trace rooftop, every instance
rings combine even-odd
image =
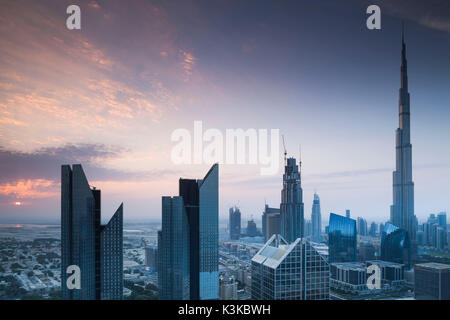
[[[424,268],[437,269],[442,270],[449,269],[450,271],[450,265],[446,264],[439,263],[433,262],[429,262],[427,263],[423,263],[414,265],[416,266]]]

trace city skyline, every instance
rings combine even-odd
[[[370,31],[365,28],[364,4],[337,5],[330,1],[315,5],[302,2],[277,7],[270,3],[248,16],[252,4],[182,4],[178,7],[137,1],[125,13],[120,2],[80,1],[85,23],[81,31],[68,32],[63,25],[65,1],[48,8],[43,4],[19,1],[6,4],[0,15],[2,20],[18,25],[12,38],[9,25],[1,29],[0,65],[4,73],[0,78],[0,154],[2,176],[0,182],[0,222],[59,220],[58,167],[65,163],[81,163],[94,185],[103,191],[106,212],[112,213],[123,200],[127,207],[127,219],[159,219],[161,210],[160,197],[165,194],[176,194],[178,176],[195,177],[211,165],[176,166],[170,162],[170,133],[177,128],[192,130],[194,120],[202,120],[207,128],[278,128],[286,136],[288,155],[297,158],[298,143],[302,145],[302,187],[304,192],[305,220],[310,218],[314,190],[321,196],[322,222],[327,221],[330,211],[342,214],[347,210],[370,221],[387,222],[392,201],[392,173],[395,156],[392,133],[396,127],[396,117],[401,21],[405,20],[409,67],[409,90],[412,102],[411,135],[414,142],[413,167],[416,215],[421,222],[431,213],[447,211],[450,206],[446,196],[450,185],[444,177],[450,173],[449,150],[441,145],[450,135],[445,119],[450,116],[449,76],[450,27],[444,23],[432,23],[420,18],[427,14],[445,22],[448,12],[420,11],[420,2],[412,2],[404,13],[399,14],[395,6],[379,1],[383,12],[382,31]],[[270,207],[279,207],[283,165],[280,149],[280,170],[275,176],[261,177],[257,166],[221,164],[219,218],[225,220],[230,206],[238,202],[244,222],[252,214],[258,224],[266,200]],[[144,21],[140,26],[124,25],[131,17]],[[18,10],[25,14],[13,21],[9,18]],[[229,22],[233,12],[238,12],[234,25]]]

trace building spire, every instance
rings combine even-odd
[[[404,35],[404,23],[402,20],[402,52],[401,71],[401,88],[404,88],[407,92],[408,88],[407,69],[406,49],[406,45]]]

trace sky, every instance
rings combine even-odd
[[[1,1],[0,24],[0,223],[58,221],[60,216],[60,168],[62,164],[81,163],[91,185],[102,190],[102,220],[108,220],[123,201],[125,220],[161,220],[161,196],[178,194],[178,178],[203,178],[211,164],[175,165],[170,155],[175,144],[170,138],[174,130],[183,128],[193,132],[194,121],[202,121],[204,129],[279,129],[285,138],[288,156],[298,157],[301,144],[303,198],[306,219],[310,218],[314,191],[321,197],[322,220],[326,223],[330,212],[341,214],[350,208],[352,216],[378,222],[388,221],[392,198],[392,173],[395,163],[395,130],[398,125],[398,89],[400,85],[401,21],[405,21],[411,113],[411,132],[416,215],[421,222],[431,213],[449,211],[450,201],[450,3],[444,0],[320,1],[189,0],[177,1],[112,0],[104,1]],[[283,156],[280,148],[278,174],[263,177],[258,165],[220,164],[219,215],[225,220],[230,206],[240,206],[244,221],[253,217],[259,225],[264,203],[279,207],[282,186]],[[381,30],[368,30],[366,8],[374,3],[381,8]],[[81,8],[81,30],[68,30],[66,9],[72,3]]]

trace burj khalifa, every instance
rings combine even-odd
[[[402,47],[401,70],[401,86],[399,90],[399,127],[396,131],[396,169],[393,173],[393,205],[391,205],[390,219],[392,224],[407,231],[411,242],[411,252],[414,257],[417,249],[416,240],[416,218],[414,214],[414,184],[412,178],[412,147],[410,137],[410,95],[408,91],[407,61],[406,58],[406,46],[402,32]]]

